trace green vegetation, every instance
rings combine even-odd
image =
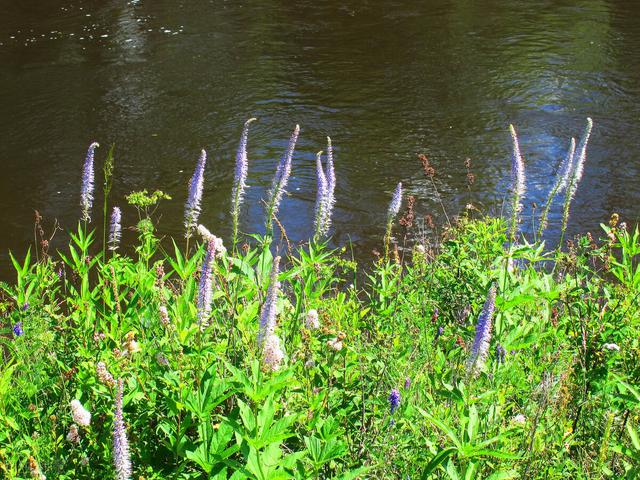
[[[103,254],[94,234],[81,225],[57,260],[44,252],[15,259],[16,283],[3,285],[2,368],[0,375],[0,470],[4,478],[95,479],[113,478],[112,442],[116,389],[114,379],[124,379],[124,423],[129,441],[134,478],[177,479],[200,478],[267,479],[286,478],[537,479],[636,478],[640,472],[639,409],[639,342],[640,242],[637,228],[631,233],[614,218],[598,244],[588,235],[573,242],[567,252],[546,252],[541,243],[507,248],[508,226],[502,219],[461,219],[433,243],[421,244],[390,262],[380,261],[366,273],[340,251],[312,242],[283,257],[277,293],[277,332],[286,355],[276,370],[269,368],[257,344],[260,312],[266,299],[273,259],[269,239],[255,237],[253,246],[218,255],[213,264],[213,299],[207,321],[199,328],[197,306],[198,284],[206,245],[197,242],[187,256],[177,244],[166,252],[156,235],[151,205],[133,196],[140,210],[139,241],[132,256]],[[496,307],[489,354],[478,373],[468,374],[467,363],[478,317],[491,284],[497,287]],[[90,426],[74,425],[70,401],[76,399],[92,414]],[[399,407],[392,409],[389,402],[392,389],[400,393]]]

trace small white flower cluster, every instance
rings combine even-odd
[[[307,314],[305,320],[305,324],[306,328],[311,329],[309,330],[318,329],[320,325],[319,322],[319,316],[317,310],[313,309],[312,309],[307,312]]]
[[[284,359],[284,353],[281,347],[279,336],[272,334],[265,339],[263,349],[263,356],[264,364],[272,371],[277,371],[280,367]]]
[[[215,249],[215,258],[221,258],[225,256],[227,250],[223,243],[222,239],[217,237],[210,232],[206,227],[200,224],[197,228],[198,232],[207,243],[210,239],[214,241]]]
[[[72,412],[72,416],[75,423],[81,426],[86,427],[90,426],[91,419],[91,415],[89,411],[85,409],[79,400],[75,399],[70,402]]]

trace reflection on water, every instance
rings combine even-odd
[[[230,231],[229,208],[234,153],[244,119],[258,117],[249,141],[250,186],[243,219],[244,231],[261,229],[263,211],[260,203],[294,124],[302,126],[289,192],[280,213],[290,238],[300,240],[310,236],[315,189],[314,155],[329,134],[335,143],[338,177],[334,238],[339,244],[351,239],[363,255],[380,242],[386,207],[395,183],[403,181],[409,193],[418,196],[418,213],[431,213],[442,223],[443,217],[430,184],[424,179],[416,154],[424,151],[437,167],[436,184],[449,211],[455,213],[469,201],[465,180],[464,158],[471,157],[476,178],[470,200],[484,211],[499,212],[509,183],[509,122],[519,127],[529,184],[525,218],[530,218],[533,203],[542,203],[550,185],[549,179],[571,136],[580,135],[587,115],[596,123],[585,174],[572,214],[572,231],[594,230],[614,210],[631,222],[638,220],[640,197],[638,141],[640,113],[640,7],[634,0],[557,0],[472,2],[453,0],[374,2],[328,2],[260,0],[256,2],[147,0],[125,2],[23,0],[6,5],[0,23],[0,89],[3,93],[0,152],[4,175],[0,176],[1,268],[6,269],[6,249],[23,251],[31,237],[33,209],[39,210],[50,225],[56,217],[67,230],[77,220],[80,169],[86,147],[94,138],[104,145],[96,158],[103,159],[109,144],[115,141],[117,157],[113,199],[122,205],[125,193],[142,188],[162,188],[175,198],[163,206],[162,232],[179,236],[187,182],[202,146],[210,153],[202,221],[212,230],[227,237]],[[559,227],[559,208],[550,216],[551,229]],[[125,223],[133,224],[133,212],[125,208]]]

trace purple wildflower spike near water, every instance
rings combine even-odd
[[[392,221],[398,214],[400,210],[402,199],[402,184],[403,183],[399,182],[395,190],[390,203],[388,211],[388,218]]]
[[[240,206],[242,203],[246,186],[246,181],[248,173],[248,166],[247,147],[249,128],[250,124],[256,120],[256,118],[251,118],[245,122],[236,156],[236,160],[234,180],[232,191],[232,209],[234,244],[237,236],[239,214],[240,212]]]
[[[279,287],[279,283],[278,278],[280,257],[278,256],[273,259],[273,263],[270,278],[270,282],[265,300],[261,312],[258,336],[258,346],[262,349],[265,340],[274,333],[276,324],[277,308],[277,302]]]
[[[113,207],[110,223],[109,244],[109,249],[113,251],[117,250],[119,246],[120,241],[121,237],[121,212],[120,208],[116,206],[117,207]]]
[[[326,234],[328,229],[327,220],[327,211],[329,204],[327,179],[324,172],[322,162],[322,151],[317,153],[316,160],[317,191],[316,195],[315,214],[315,219],[314,223],[315,227],[315,237],[318,239]]]
[[[475,337],[467,365],[467,371],[469,375],[473,376],[479,372],[484,365],[489,350],[495,306],[496,294],[496,287],[494,283],[490,288],[484,305],[478,320]]]
[[[510,133],[512,138],[513,146],[511,169],[512,212],[512,219],[510,233],[512,241],[514,240],[517,232],[518,219],[522,206],[522,201],[525,191],[525,171],[524,164],[520,150],[519,143],[516,131],[513,125],[509,125]]]
[[[288,182],[291,170],[292,158],[299,134],[300,128],[297,124],[290,138],[288,146],[286,151],[277,167],[273,180],[269,196],[270,196],[267,206],[267,216],[266,220],[267,228],[267,232],[270,233],[272,228],[272,222],[273,216],[277,214],[281,200]]]
[[[573,198],[576,192],[583,175],[584,168],[584,164],[586,160],[586,152],[591,133],[593,126],[592,118],[587,118],[587,124],[582,138],[576,150],[576,156],[574,164],[574,172],[570,183],[568,187],[570,196]]]
[[[132,470],[129,445],[126,429],[123,416],[123,395],[124,383],[122,379],[119,379],[116,393],[113,429],[113,458],[116,476],[116,480],[128,480],[131,478]]]
[[[563,209],[563,214],[561,230],[561,235],[559,245],[562,246],[565,232],[567,227],[571,202],[574,197],[584,172],[584,164],[586,160],[586,154],[587,146],[593,126],[592,118],[587,118],[587,124],[584,133],[576,150],[573,165],[573,170],[567,185]]]
[[[575,149],[576,145],[575,138],[571,137],[569,148],[565,157],[559,168],[554,188],[556,188],[558,193],[565,189],[568,186],[571,173],[572,173],[575,157]]]
[[[99,147],[98,142],[93,142],[89,147],[86,156],[83,168],[81,191],[81,201],[80,201],[82,212],[82,221],[91,221],[90,217],[94,196],[94,162],[95,148]]]
[[[331,215],[331,211],[335,203],[335,197],[336,179],[334,163],[333,150],[331,138],[327,136],[327,153],[326,172],[327,184],[329,199],[329,215]]]
[[[189,184],[188,197],[185,206],[185,218],[184,222],[186,231],[185,236],[189,238],[194,228],[196,227],[200,213],[201,207],[201,202],[203,191],[204,173],[206,162],[206,152],[203,148],[193,175]]]
[[[202,330],[208,325],[208,318],[211,311],[212,293],[212,271],[216,253],[216,243],[215,239],[211,238],[207,242],[207,248],[202,268],[199,284],[199,289],[197,306],[198,316],[198,324]]]
[[[546,228],[548,215],[554,197],[568,186],[573,169],[575,154],[575,138],[571,138],[569,148],[559,168],[554,185],[550,193],[540,218],[540,223],[537,235],[538,239],[541,239],[545,228]]]

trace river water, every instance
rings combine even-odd
[[[180,236],[187,186],[201,147],[209,153],[201,222],[226,239],[230,233],[229,206],[235,152],[243,121],[257,116],[249,138],[249,188],[241,225],[243,232],[263,231],[263,199],[294,124],[302,125],[288,193],[279,214],[290,239],[298,242],[311,236],[315,191],[315,152],[325,148],[325,136],[331,135],[336,151],[337,202],[332,233],[336,245],[352,241],[358,256],[367,256],[380,245],[388,202],[397,181],[417,198],[417,215],[432,214],[439,225],[445,220],[432,183],[425,178],[416,154],[427,153],[437,170],[435,185],[451,217],[470,203],[486,213],[500,213],[509,185],[510,157],[509,122],[517,127],[526,164],[528,190],[523,213],[525,231],[530,230],[532,203],[543,203],[570,137],[580,135],[588,115],[595,124],[584,175],[572,211],[569,233],[593,231],[615,211],[630,223],[638,220],[640,208],[640,3],[635,0],[485,0],[387,1],[383,2],[190,0],[87,1],[0,1],[0,133],[0,242],[2,277],[6,276],[8,249],[23,253],[33,237],[33,210],[41,212],[47,232],[56,218],[64,231],[73,228],[78,220],[81,170],[87,145],[94,139],[103,145],[97,152],[97,185],[101,182],[100,166],[111,142],[117,146],[113,201],[123,206],[125,227],[135,224],[135,210],[125,207],[124,194],[144,188],[162,189],[174,197],[159,208],[161,234]],[[549,239],[557,238],[560,204],[551,213]],[[471,158],[476,181],[468,192],[464,159]],[[59,232],[53,246],[61,246],[65,233]]]

